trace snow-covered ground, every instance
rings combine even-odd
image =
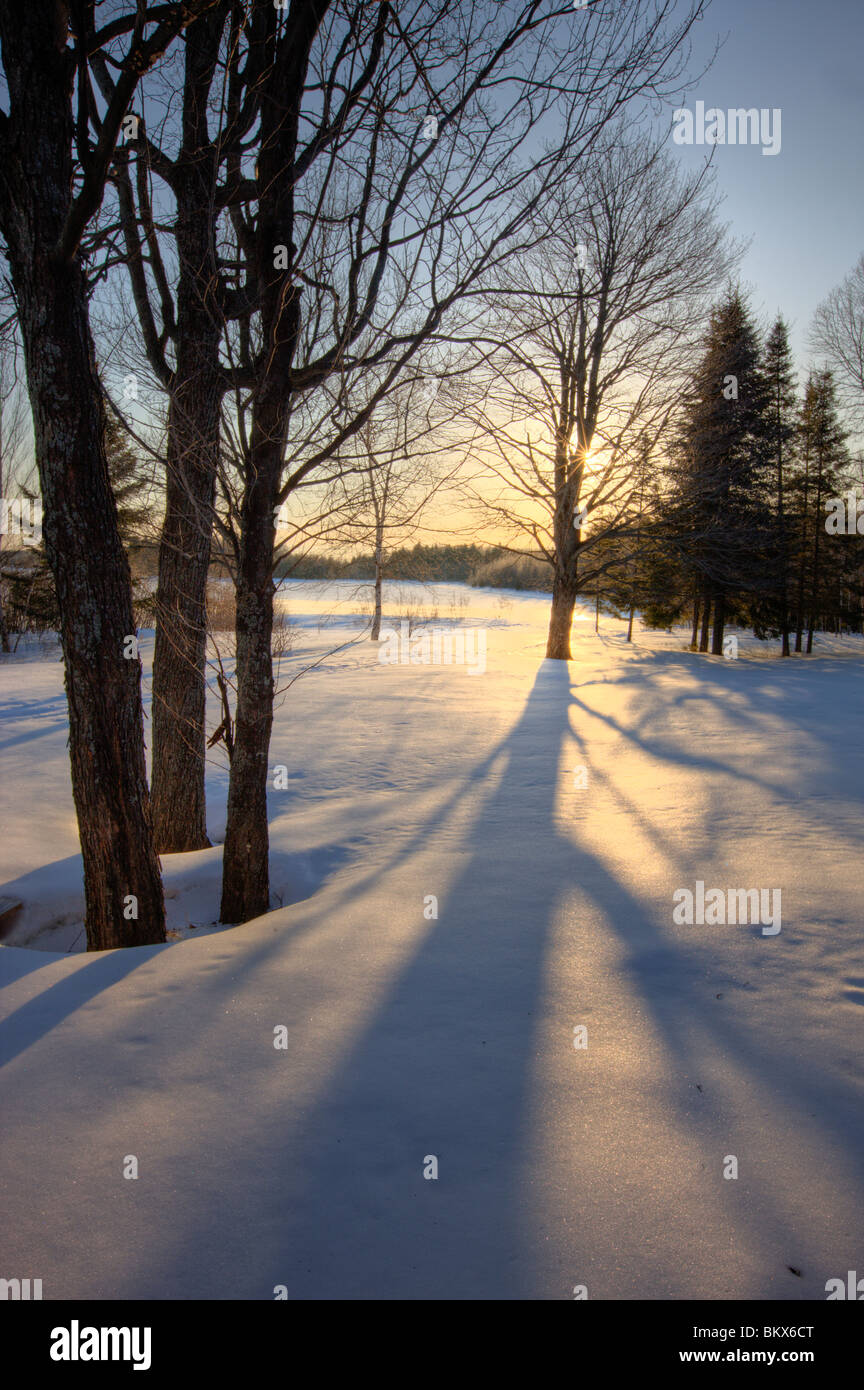
[[[34,649],[0,661],[0,895],[23,900],[1,940],[4,1075],[0,1276],[42,1278],[45,1298],[269,1299],[284,1284],[289,1298],[569,1299],[581,1284],[591,1298],[824,1299],[826,1281],[864,1267],[864,1108],[862,1104],[864,837],[864,642],[820,638],[813,658],[779,662],[775,647],[741,635],[738,661],[689,654],[686,634],[637,633],[629,648],[620,622],[580,615],[572,664],[544,662],[547,597],[449,586],[391,586],[387,621],[417,617],[485,632],[485,665],[384,664],[359,631],[358,585],[292,583],[281,592],[295,632],[281,678],[319,662],[280,697],[271,748],[272,913],[240,928],[216,928],[227,771],[217,755],[207,776],[212,851],[163,859],[172,941],[165,947],[83,954],[81,872],[68,772],[62,670],[56,650]],[[782,890],[782,926],[676,924],[673,893],[696,886]],[[128,1155],[138,1158],[138,1180],[123,1178]]]

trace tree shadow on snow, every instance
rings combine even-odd
[[[536,1035],[550,931],[559,904],[578,886],[623,949],[621,968],[638,1009],[646,1009],[664,1054],[656,1082],[661,1112],[673,1118],[667,1141],[674,1154],[679,1127],[710,1165],[719,1145],[746,1154],[749,1136],[736,1126],[734,1100],[742,1087],[755,1102],[777,1097],[772,1123],[779,1130],[790,1117],[835,1150],[839,1147],[863,1194],[861,1152],[849,1152],[850,1137],[861,1129],[858,1089],[835,1075],[826,1079],[815,1055],[793,1069],[781,1043],[707,1005],[704,992],[690,988],[699,965],[665,925],[666,905],[641,902],[602,858],[558,831],[555,815],[560,759],[575,701],[566,664],[544,662],[518,723],[483,766],[504,770],[470,831],[466,866],[439,904],[439,916],[302,1125],[266,1221],[259,1206],[251,1217],[263,1297],[283,1283],[292,1299],[515,1299],[539,1297],[537,1234],[525,1217],[537,1179],[532,1116],[539,1041]],[[788,1276],[783,1259],[812,1263],[821,1244],[819,1205],[803,1221],[793,1153],[788,1174],[750,1170],[743,1184],[706,1182],[720,1248],[744,1236],[760,1272],[755,1297],[814,1297],[812,1279],[831,1273],[808,1267],[806,1287]],[[677,1215],[662,1249],[640,1251],[638,1206],[630,1248],[608,1253],[624,1267],[615,1295],[642,1296],[687,1262]],[[692,1070],[719,1062],[733,1078],[705,1118],[693,1112]],[[603,1244],[585,1208],[586,1191],[575,1184],[565,1207],[585,1214],[586,1233],[573,1232],[573,1268],[584,1269]],[[611,1171],[586,1173],[586,1187],[603,1199],[614,1184]],[[637,1164],[628,1190],[649,1200],[652,1180]],[[810,1174],[803,1186],[824,1184],[830,1202],[831,1175]],[[670,752],[647,741],[644,750],[662,758]],[[423,1179],[433,1157],[438,1180]],[[435,886],[417,882],[418,897]],[[703,1271],[709,1289],[716,1271]],[[562,1272],[561,1298],[569,1292]]]
[[[812,1054],[793,1069],[781,1046],[749,1024],[706,1005],[704,992],[691,991],[695,953],[667,927],[667,904],[639,900],[604,858],[578,842],[578,824],[562,827],[556,815],[563,749],[572,745],[571,713],[580,723],[596,714],[574,697],[568,664],[545,661],[516,725],[478,765],[468,761],[432,816],[405,834],[378,875],[407,864],[424,839],[434,839],[469,786],[481,805],[459,848],[459,870],[446,892],[419,871],[404,903],[392,897],[393,912],[415,923],[425,895],[438,893],[438,918],[425,922],[416,949],[391,982],[307,1109],[269,1089],[249,1094],[238,1130],[226,1137],[224,1107],[212,1113],[212,1138],[230,1173],[230,1199],[179,1218],[136,1273],[135,1296],[272,1298],[278,1284],[297,1299],[517,1299],[549,1296],[550,1258],[528,1213],[536,1195],[536,1116],[540,1010],[548,1008],[550,934],[560,906],[576,902],[602,919],[637,1010],[644,1009],[663,1050],[657,1081],[658,1130],[670,1116],[668,1143],[674,1155],[679,1129],[712,1160],[718,1143],[714,1120],[693,1115],[692,1070],[721,1058],[729,1086],[728,1152],[746,1151],[747,1136],[734,1133],[734,1091],[781,1095],[785,1112],[844,1152],[859,1122],[857,1092],[841,1078],[826,1079]],[[559,1208],[577,1213],[564,1255],[590,1284],[592,1254],[621,1267],[616,1294],[597,1288],[595,1296],[644,1296],[673,1265],[682,1227],[677,1218],[661,1248],[639,1252],[640,1200],[651,1201],[653,1176],[637,1163],[623,1175],[634,1229],[620,1250],[603,1251],[604,1227],[589,1205],[614,1188],[614,1150],[604,1167],[583,1169],[583,1186],[560,1165]],[[818,1246],[818,1210],[804,1229],[791,1221],[781,1173],[757,1172],[746,1180],[758,1217],[746,1231],[767,1272],[781,1250],[806,1260]],[[252,950],[227,956],[237,967],[211,979],[213,1031],[194,1039],[202,1058],[224,1022],[219,995],[237,992],[242,977],[267,964],[280,939],[277,933]],[[353,874],[308,915],[305,931],[362,901],[362,883]],[[91,969],[98,989],[112,983],[110,965],[138,952],[105,957],[56,985],[70,1013]],[[687,751],[618,723],[616,730],[654,758],[691,765]],[[715,1202],[730,1246],[746,1224],[727,1183]],[[669,691],[648,691],[634,727],[660,717]],[[579,1113],[579,1082],[557,1102]],[[561,1035],[572,1031],[571,1000],[564,998]],[[590,724],[582,728],[581,755],[590,764]],[[39,1000],[24,1021],[38,1036]],[[715,772],[738,775],[718,757]],[[331,1001],[352,984],[336,981]],[[303,1012],[312,1007],[301,997],[290,1004]],[[436,1160],[437,1179],[423,1177]],[[570,1296],[564,1272],[559,1296]]]

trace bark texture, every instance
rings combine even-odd
[[[242,923],[269,911],[269,837],[267,815],[267,779],[274,690],[271,647],[273,612],[274,495],[278,484],[284,441],[279,433],[284,406],[276,400],[270,412],[258,411],[258,425],[266,434],[254,451],[260,465],[245,493],[236,595],[236,651],[237,697],[223,861],[223,881],[220,921]]]
[[[578,505],[581,482],[581,469],[572,470],[567,443],[568,433],[566,427],[559,426],[555,463],[555,483],[557,502],[553,525],[555,560],[551,611],[547,642],[546,657],[552,659],[571,660],[571,631],[574,608],[579,591],[578,571],[581,530],[574,527],[574,512]],[[562,417],[566,398],[566,389],[562,384]]]
[[[141,667],[131,639],[135,632],[128,565],[119,535],[105,452],[103,406],[88,320],[86,287],[79,259],[58,254],[72,196],[72,71],[65,45],[64,7],[47,4],[23,7],[0,6],[0,36],[10,91],[11,116],[3,121],[0,167],[0,227],[6,241],[19,310],[44,511],[43,535],[59,604],[68,706],[72,786],[83,856],[88,950],[151,943],[165,940],[163,893],[153,839],[145,765],[140,691]]]
[[[210,556],[223,382],[219,362],[220,325],[206,298],[205,286],[214,284],[213,246],[208,219],[201,214],[197,181],[190,176],[178,191],[177,243],[181,269],[178,287],[177,362],[169,412],[165,518],[160,542],[156,640],[153,679],[153,811],[157,848],[162,852],[179,852],[207,847],[205,784],[206,592]],[[209,174],[201,171],[205,186]]]
[[[570,634],[578,589],[575,579],[556,571],[553,580],[553,590],[546,653],[547,658],[566,660],[571,660]]]

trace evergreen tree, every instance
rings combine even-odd
[[[117,419],[109,414],[105,424],[105,444],[109,474],[117,511],[119,533],[125,547],[145,533],[152,519],[152,508],[150,502],[150,480],[147,470],[134,450],[129,437]]]
[[[782,656],[790,656],[788,596],[790,556],[790,534],[787,516],[787,485],[789,472],[793,462],[798,430],[796,384],[788,338],[788,329],[782,317],[778,315],[765,344],[763,370],[766,392],[765,446],[767,467],[773,475],[775,536],[771,551],[772,566],[777,577],[776,613],[778,629],[782,639]]]
[[[770,543],[770,524],[766,506],[766,440],[767,384],[761,365],[759,338],[753,319],[740,291],[732,287],[712,312],[702,357],[694,373],[676,449],[677,496],[667,519],[684,555],[696,599],[703,611],[700,650],[707,650],[713,612],[713,654],[722,654],[724,626],[739,597],[765,586],[765,559]],[[694,633],[699,615],[694,612]]]
[[[826,530],[826,506],[830,498],[839,497],[848,481],[849,458],[846,446],[846,433],[840,425],[835,383],[831,371],[813,370],[808,378],[799,421],[800,460],[793,485],[797,506],[797,555],[796,652],[803,651],[805,627],[807,631],[807,653],[812,652],[814,631],[820,620],[837,607],[836,576],[843,569],[845,536],[830,538]]]
[[[114,416],[105,415],[105,449],[110,482],[116,505],[118,533],[125,550],[146,531],[152,512],[149,499],[150,481],[145,468],[131,446],[128,436]],[[9,572],[5,620],[10,633],[60,631],[61,620],[54,582],[45,554],[44,545],[34,548],[22,573]],[[152,615],[152,598],[139,581],[132,580],[132,597],[137,619],[148,618]],[[24,485],[21,493],[30,501],[37,501],[37,493]]]

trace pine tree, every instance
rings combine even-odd
[[[767,386],[761,366],[758,332],[740,291],[732,287],[712,312],[702,357],[694,373],[676,449],[678,493],[670,518],[692,576],[695,602],[701,606],[702,624],[700,650],[707,650],[713,610],[713,654],[722,655],[724,627],[737,598],[763,586],[770,529],[765,504]],[[698,624],[698,610],[694,612],[694,634]]]
[[[152,515],[150,500],[150,481],[145,468],[131,446],[128,436],[114,416],[105,415],[105,449],[111,488],[117,511],[118,532],[125,551],[145,532]],[[54,581],[48,565],[43,545],[33,551],[32,561],[20,577],[10,574],[6,611],[6,623],[11,633],[60,631],[61,620]],[[140,582],[132,579],[132,598],[136,612],[147,612],[152,606],[151,597]],[[32,502],[37,501],[37,492],[24,485],[22,495]]]
[[[767,396],[766,407],[766,465],[774,474],[775,537],[771,558],[776,562],[777,588],[777,623],[782,640],[782,656],[790,656],[788,596],[790,553],[790,534],[787,513],[787,479],[793,460],[795,443],[798,431],[796,387],[787,327],[782,317],[778,316],[767,339],[762,365]]]
[[[794,482],[797,505],[797,575],[796,652],[803,651],[805,626],[807,630],[807,653],[812,652],[814,632],[821,616],[837,605],[830,595],[832,566],[825,563],[826,555],[836,557],[835,569],[842,568],[842,551],[838,552],[838,542],[830,545],[825,526],[825,510],[828,499],[841,495],[849,464],[845,433],[840,424],[835,383],[831,372],[814,370],[808,378],[799,421],[800,461]]]
[[[150,480],[146,469],[132,447],[129,437],[114,416],[107,415],[105,427],[105,445],[111,486],[117,510],[118,529],[125,548],[144,534],[152,518],[152,508],[150,504]]]

